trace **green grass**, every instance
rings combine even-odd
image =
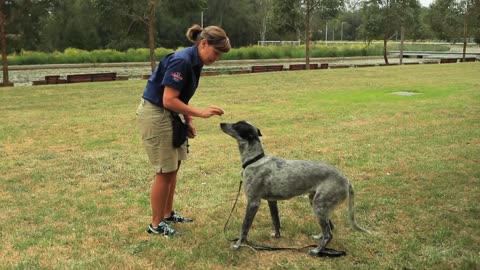
[[[154,268],[209,269],[480,269],[479,197],[480,161],[480,66],[477,62],[464,64],[420,65],[266,73],[203,78],[191,105],[202,107],[214,104],[226,110],[224,118],[195,119],[199,137],[192,141],[190,158],[182,165],[175,203],[176,209],[196,219],[194,223],[175,226],[185,234],[177,239],[150,237],[145,233],[145,226],[150,221],[149,192],[152,175],[135,125],[135,112],[145,81],[131,81],[9,88],[0,88],[0,269],[150,269]],[[235,197],[239,179],[240,165],[237,144],[217,127],[221,121],[245,120],[256,124],[264,135],[262,139],[267,153],[293,159],[323,160],[338,166],[351,178],[356,188],[357,222],[375,233],[371,237],[350,229],[344,205],[331,215],[336,227],[330,247],[347,250],[348,256],[335,259],[311,258],[304,252],[255,252],[246,247],[233,252],[223,234],[223,227]],[[250,234],[250,241],[277,246],[302,246],[314,243],[308,236],[320,231],[305,197],[300,197],[279,204],[284,238],[277,240],[270,238],[271,223],[266,203],[262,205]],[[238,237],[246,200],[242,195],[227,232],[228,237]],[[393,95],[394,91],[411,91],[420,93],[410,97]]]

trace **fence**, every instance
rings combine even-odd
[[[301,44],[300,41],[300,40],[296,41],[258,41],[258,46],[278,46],[285,45],[296,46]]]

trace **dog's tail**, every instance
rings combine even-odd
[[[349,219],[352,226],[353,227],[357,230],[367,234],[371,234],[372,233],[367,230],[362,228],[355,222],[354,214],[355,210],[354,205],[354,190],[352,185],[349,181],[348,184],[348,191],[347,193],[348,205]]]

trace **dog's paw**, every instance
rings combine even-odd
[[[241,246],[241,244],[237,243],[235,243],[231,245],[231,249],[234,250],[238,250]]]
[[[281,236],[280,232],[273,232],[272,234],[271,232],[271,237],[276,238],[281,238]]]
[[[318,256],[318,255],[320,251],[318,248],[313,249],[309,250],[308,254],[311,256]]]
[[[319,235],[312,235],[311,237],[315,240],[319,240],[323,239],[323,235],[321,234],[317,234]]]
[[[318,247],[316,248],[309,251],[309,255],[316,257],[337,257],[346,256],[346,252],[344,251],[340,251],[328,248],[323,248],[325,249],[321,250]]]

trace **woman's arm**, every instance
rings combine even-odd
[[[180,93],[180,92],[170,87],[166,86],[164,89],[163,100],[163,105],[166,109],[188,116],[208,118],[214,115],[221,115],[225,112],[220,108],[212,105],[205,109],[201,109],[195,108],[184,103],[178,98]]]

